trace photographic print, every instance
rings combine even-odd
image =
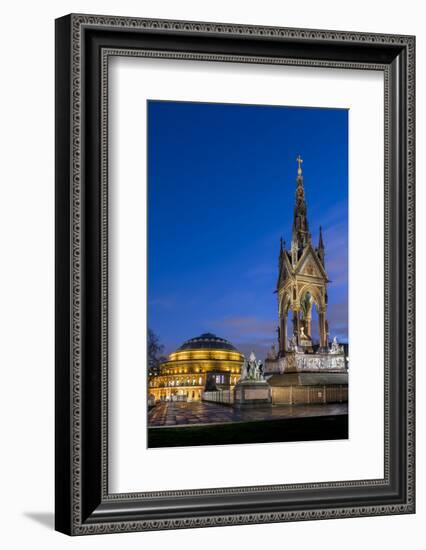
[[[70,14],[55,21],[55,528],[62,533],[80,535],[404,514],[415,513],[415,36],[400,35],[99,15]]]
[[[150,100],[148,104],[148,385],[148,447],[164,447],[348,439],[349,328],[348,323],[348,109],[162,101]]]

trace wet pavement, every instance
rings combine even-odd
[[[252,409],[236,409],[232,407],[208,402],[164,402],[156,405],[148,414],[148,427],[169,427],[187,425],[221,424],[235,422],[263,421],[290,418],[302,418],[322,416],[345,415],[348,411],[347,403],[304,405],[280,405],[269,407],[260,407]]]

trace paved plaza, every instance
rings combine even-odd
[[[346,415],[348,411],[347,403],[308,405],[286,405],[248,409],[238,409],[228,406],[205,402],[165,402],[157,404],[149,413],[148,418],[149,427],[168,427],[190,425],[223,424],[238,422],[244,422],[299,418],[307,418],[312,417]]]

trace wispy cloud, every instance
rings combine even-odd
[[[331,207],[326,210],[321,209],[313,205],[311,211],[312,217],[318,218],[323,228],[328,228],[335,227],[342,222],[342,218],[347,216],[347,212],[348,206],[347,199],[338,203],[334,203]]]
[[[250,342],[239,342],[235,341],[234,343],[239,351],[247,358],[251,352],[254,352],[257,358],[261,360],[265,360],[268,352],[271,348],[271,346],[274,341],[272,338],[266,341],[256,341],[254,340]]]
[[[332,286],[330,286],[330,292],[338,286],[344,285],[347,286],[348,282],[348,261],[346,256],[343,254],[339,256],[336,255],[327,261],[326,257],[326,268],[329,279],[332,281]]]
[[[348,284],[348,239],[347,226],[344,224],[339,224],[330,229],[324,228],[325,252],[325,267],[330,280],[333,281],[329,291],[331,292],[338,286],[344,286]]]
[[[228,317],[214,321],[210,324],[217,330],[220,331],[246,356],[253,350],[259,359],[264,359],[272,343],[276,341],[276,322],[270,319],[266,319],[254,316],[239,316],[237,317]]]
[[[257,335],[274,332],[276,323],[267,319],[261,319],[254,316],[242,316],[240,317],[229,317],[219,320],[213,321],[213,326],[226,329],[230,332],[240,335]]]

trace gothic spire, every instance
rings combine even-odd
[[[286,244],[282,237],[280,239],[280,243],[279,262],[279,272],[280,274],[281,270],[286,249]]]
[[[324,249],[323,237],[322,230],[322,226],[320,226],[319,229],[319,241],[318,248],[320,249]]]
[[[282,277],[283,269],[283,263],[285,251],[285,242],[281,236],[280,239],[280,249],[278,267],[278,273],[277,288],[279,288],[280,282]]]
[[[296,190],[293,227],[292,242],[292,249],[299,251],[303,249],[310,241],[310,237],[307,216],[307,210],[304,191],[302,165],[303,160],[299,154],[296,160],[298,164],[296,183]]]

